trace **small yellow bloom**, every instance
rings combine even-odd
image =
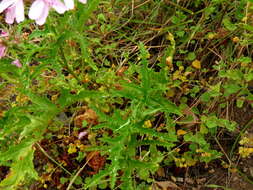
[[[200,154],[202,155],[200,156],[205,157],[210,157],[212,155],[210,153],[206,152]]]
[[[228,170],[232,173],[236,173],[237,171],[237,169],[235,168],[231,168]]]
[[[238,43],[240,40],[237,36],[233,38],[232,37],[232,41],[235,43]]]
[[[68,151],[69,155],[70,154],[77,152],[76,146],[75,145],[71,143],[69,146]]]
[[[201,69],[201,62],[199,60],[195,60],[192,62],[192,66],[197,69]]]
[[[201,149],[197,149],[196,152],[199,153],[203,152],[203,150]]]
[[[251,140],[247,137],[243,137],[239,142],[240,145],[244,145],[249,143],[250,141]]]
[[[184,66],[179,66],[179,71],[183,71],[184,70]]]
[[[51,99],[52,101],[56,101],[59,95],[60,94],[56,94],[52,96]]]
[[[172,58],[173,60],[172,56],[168,56],[166,59],[166,63],[172,71],[173,69],[173,65],[172,60],[173,62]]]
[[[152,124],[150,120],[148,120],[144,122],[145,127],[150,128],[152,127]]]
[[[246,16],[242,18],[243,23],[244,22],[247,21],[247,16]]]
[[[166,92],[167,97],[173,97],[175,94],[175,90],[172,88],[170,88],[167,92],[167,94]]]
[[[244,158],[251,156],[249,155],[253,153],[253,148],[249,147],[239,147],[239,154]]]
[[[187,132],[181,129],[177,130],[177,136],[185,135]]]
[[[208,33],[207,38],[210,39],[214,39],[214,38],[216,34],[214,33]]]

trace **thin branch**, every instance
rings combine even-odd
[[[36,143],[37,146],[43,154],[47,157],[54,163],[58,166],[68,174],[71,176],[72,176],[72,173],[70,172],[62,166],[63,165],[59,163],[54,159],[41,147],[39,143]]]
[[[71,186],[72,186],[76,179],[85,167],[92,158],[94,157],[95,153],[94,151],[93,154],[91,156],[85,163],[77,172],[71,180],[66,190],[70,190]]]

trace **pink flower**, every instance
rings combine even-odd
[[[74,1],[72,0],[64,0],[64,2],[66,6],[68,9],[69,10],[74,9]],[[79,0],[79,2],[83,3],[83,4],[87,3],[87,0]]]
[[[44,24],[49,13],[50,8],[54,8],[59,14],[63,14],[68,8],[59,0],[35,0],[31,6],[28,14],[29,18],[35,20],[35,21],[38,25],[42,25]]]
[[[74,9],[74,1],[72,0],[64,0],[65,6],[69,9],[67,10]]]
[[[4,57],[6,52],[6,46],[1,43],[1,39],[0,42],[0,58]],[[8,37],[9,34],[1,29],[0,30],[0,37]]]
[[[24,19],[24,7],[23,0],[2,0],[0,4],[0,13],[2,13],[5,9],[6,15],[5,21],[9,24],[13,24],[15,18],[18,23],[23,21]]]
[[[22,65],[18,59],[15,60],[11,62],[13,63],[10,63],[20,68],[22,67]]]
[[[1,29],[0,30],[0,37],[8,37],[9,36],[8,32],[6,32]]]
[[[6,50],[6,46],[5,46],[1,44],[0,45],[0,58],[4,57],[5,55]]]
[[[79,133],[78,138],[80,140],[88,134],[88,132],[86,131],[81,132]]]
[[[87,2],[87,0],[80,0],[78,1],[84,4],[88,3]]]

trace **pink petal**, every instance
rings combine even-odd
[[[42,13],[40,17],[36,19],[35,20],[38,25],[43,25],[46,21],[46,19],[48,15],[49,11],[49,7],[46,5],[44,8]]]
[[[44,11],[46,7],[48,7],[44,1],[45,0],[35,0],[31,6],[29,11],[28,15],[30,19],[34,19],[34,20],[38,19],[42,16]]]
[[[4,45],[0,44],[0,58],[1,58],[5,56],[5,52],[6,48]]]
[[[78,1],[84,4],[88,3],[87,2],[87,0],[80,0]]]
[[[69,10],[74,9],[74,1],[72,0],[64,0],[65,5]]]
[[[9,7],[7,10],[6,8],[5,22],[9,24],[13,24],[15,17],[15,6],[13,6]]]
[[[8,32],[6,32],[1,29],[0,30],[0,37],[8,37],[9,36]]]
[[[16,0],[2,0],[0,4],[0,14],[2,12],[16,2]]]
[[[22,66],[19,60],[17,59],[15,60],[10,64],[12,64],[20,68],[22,67]]]
[[[80,140],[89,133],[86,131],[82,131],[84,132],[80,132],[78,136],[79,141]]]
[[[23,0],[17,0],[16,4],[15,11],[16,20],[18,23],[24,21],[24,7]]]
[[[53,4],[52,2],[52,6],[59,14],[63,14],[67,9],[68,11],[68,9],[62,2],[58,0],[54,0]]]

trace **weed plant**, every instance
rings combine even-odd
[[[236,0],[232,1],[216,0],[196,0],[180,1],[158,0],[144,1],[116,0],[110,1],[90,0],[86,5],[78,4],[77,8],[60,16],[51,11],[45,26],[39,26],[28,20],[11,26],[1,23],[1,28],[9,33],[9,38],[2,41],[8,48],[7,56],[0,59],[0,77],[1,82],[0,113],[0,189],[28,189],[35,185],[37,189],[107,189],[137,190],[152,188],[159,179],[158,170],[178,168],[182,170],[207,166],[211,163],[225,166],[230,169],[236,168],[234,158],[251,156],[253,144],[250,134],[246,133],[252,126],[252,115],[241,122],[233,114],[236,109],[252,109],[253,96],[252,92],[253,70],[252,63],[253,19],[253,5],[251,0]],[[17,58],[23,67],[18,67],[10,63]],[[175,173],[171,172],[164,177],[168,181]],[[54,171],[57,179],[53,179]],[[84,131],[84,137],[79,136]],[[247,176],[248,182],[253,183]],[[210,188],[219,186],[209,185]]]

